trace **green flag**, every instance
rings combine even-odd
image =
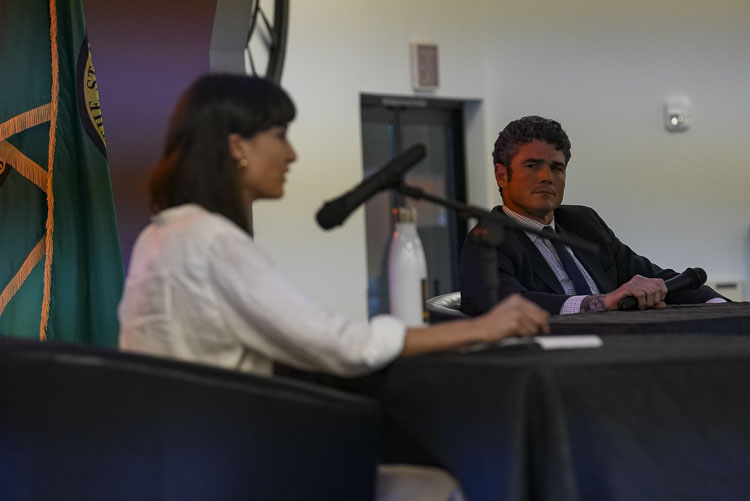
[[[96,80],[89,49],[81,0],[2,0],[0,16],[0,184],[0,335],[4,336],[116,346],[118,330],[116,311],[123,284],[123,272]]]

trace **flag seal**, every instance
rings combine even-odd
[[[89,42],[87,36],[85,36],[78,55],[77,64],[77,80],[79,112],[85,131],[106,158],[106,141],[102,118],[101,108],[94,67],[92,61]]]
[[[12,165],[3,161],[4,160],[0,159],[0,187],[2,187],[12,168]]]

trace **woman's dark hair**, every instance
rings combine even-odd
[[[224,215],[247,231],[249,227],[248,214],[242,201],[237,166],[230,153],[228,135],[234,132],[247,139],[270,127],[287,125],[295,116],[294,104],[284,90],[268,80],[241,75],[211,74],[199,78],[181,96],[170,120],[163,155],[151,174],[149,185],[151,209],[154,213],[167,208],[187,203],[198,204],[210,211]]]

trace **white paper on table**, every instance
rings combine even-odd
[[[517,348],[538,346],[544,350],[567,349],[588,349],[601,347],[603,344],[601,337],[594,335],[556,335],[554,336],[514,337],[505,338],[498,342],[490,344],[486,343],[478,343],[459,349],[460,352],[465,353],[483,350],[493,346],[498,347],[510,347]]]
[[[538,336],[534,338],[534,342],[538,344],[545,350],[560,349],[572,349],[595,348],[601,347],[603,344],[601,337],[594,335],[566,335],[564,336]]]

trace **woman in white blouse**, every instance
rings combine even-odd
[[[346,319],[300,292],[278,272],[256,244],[248,230],[248,211],[255,200],[282,197],[286,173],[297,156],[286,136],[286,126],[295,116],[294,104],[283,90],[267,80],[244,76],[210,75],[198,79],[182,96],[172,116],[162,158],[151,175],[150,190],[153,221],[136,240],[120,309],[120,348],[270,375],[274,360],[299,369],[354,375],[376,370],[398,357],[457,348],[471,343],[496,341],[509,336],[528,336],[548,331],[546,312],[517,296],[507,299],[484,316],[421,328],[407,328],[396,318],[386,315],[376,316],[368,322]]]

